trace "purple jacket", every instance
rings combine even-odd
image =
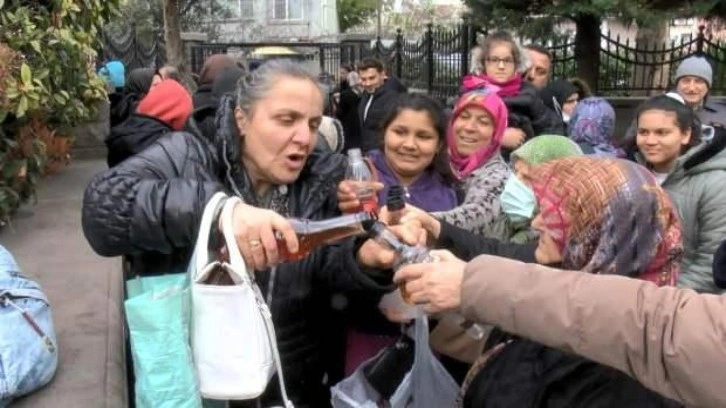
[[[454,188],[443,180],[440,176],[432,171],[426,171],[411,184],[405,188],[406,194],[406,202],[427,212],[446,211],[456,207],[458,205],[456,193]],[[377,149],[369,152],[368,156],[377,171],[380,182],[384,184],[384,189],[379,192],[378,198],[381,206],[386,204],[387,193],[390,186],[401,184],[393,171],[389,166],[382,151]]]

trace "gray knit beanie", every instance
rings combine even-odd
[[[713,74],[712,68],[708,61],[705,58],[696,56],[692,56],[682,61],[678,67],[676,73],[675,80],[677,83],[679,79],[685,76],[695,76],[704,79],[707,83],[709,90],[712,86]]]

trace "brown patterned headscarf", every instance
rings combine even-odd
[[[616,274],[632,276],[651,281],[661,285],[674,285],[680,270],[680,263],[683,253],[680,222],[668,196],[661,188],[650,171],[639,165],[625,160],[584,157],[571,157],[550,162],[537,167],[532,185],[537,198],[540,214],[549,234],[559,246],[563,256],[563,266],[568,269],[576,269],[591,273]]]

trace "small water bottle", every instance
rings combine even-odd
[[[345,179],[352,182],[354,187],[357,198],[360,204],[360,206],[349,211],[350,213],[359,212],[377,213],[378,208],[377,196],[372,184],[374,179],[368,166],[364,160],[360,149],[356,148],[348,150],[348,165]]]
[[[367,223],[366,226],[370,234],[376,241],[389,247],[395,251],[397,256],[393,266],[394,271],[409,264],[427,263],[436,262],[437,259],[430,253],[429,249],[419,246],[411,246],[402,242],[383,224],[379,221],[371,223]],[[413,305],[407,292],[404,285],[400,285],[398,290],[382,297],[381,301],[387,306],[403,310],[408,317],[415,318],[420,312],[419,308]],[[476,340],[481,340],[485,334],[484,328],[480,325],[469,321],[459,314],[453,313],[445,313],[444,318],[452,321],[460,326],[471,337]]]

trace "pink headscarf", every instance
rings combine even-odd
[[[447,132],[447,141],[452,169],[459,179],[464,179],[498,153],[504,133],[508,125],[508,109],[493,87],[479,89],[466,93],[459,98],[454,108]],[[472,106],[481,107],[491,115],[494,122],[494,130],[491,141],[487,145],[483,146],[469,156],[464,156],[459,153],[456,146],[456,136],[453,127],[453,123],[465,109]]]

